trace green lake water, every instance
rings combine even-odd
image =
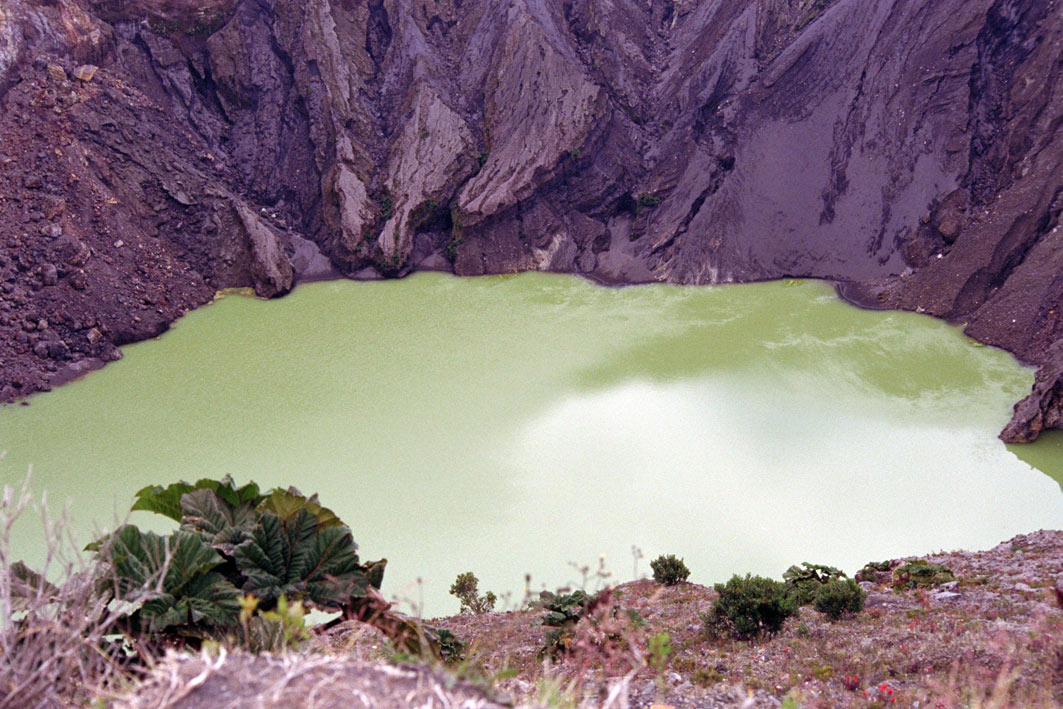
[[[604,564],[622,582],[636,573],[633,545],[642,550],[637,572],[648,573],[648,560],[666,552],[685,557],[695,582],[712,583],[748,571],[778,576],[791,563],[806,561],[839,565],[851,573],[869,560],[955,548],[987,548],[1018,533],[1063,526],[1063,441],[1056,435],[1027,448],[1004,446],[995,436],[1032,382],[1032,372],[1001,351],[977,346],[940,321],[912,314],[858,310],[838,301],[829,285],[813,282],[699,288],[658,285],[609,290],[576,278],[536,273],[462,280],[435,273],[375,284],[344,281],[308,284],[276,302],[231,295],[184,318],[160,339],[124,348],[125,359],[22,406],[0,407],[0,483],[20,482],[32,463],[34,489],[68,504],[82,540],[127,511],[134,491],[148,484],[221,475],[316,493],[351,526],[363,559],[389,558],[384,592],[413,601],[429,616],[458,611],[447,591],[458,572],[473,570],[484,588],[521,595],[528,572],[533,590],[581,581],[577,566]],[[15,553],[33,561],[41,556],[40,524],[27,518],[14,531]],[[166,530],[166,522],[138,512],[131,521]]]

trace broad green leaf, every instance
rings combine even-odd
[[[370,586],[379,590],[382,585],[385,570],[387,563],[387,558],[382,559],[374,562],[366,562],[363,568]]]
[[[182,512],[181,529],[190,532],[195,532],[212,539],[226,529],[234,527],[234,522],[232,508],[227,504],[213,491],[206,489],[199,489],[185,493],[182,497],[180,503]]]
[[[263,498],[260,494],[258,485],[252,482],[237,489],[231,477],[225,476],[222,480],[200,479],[193,485],[183,481],[165,487],[157,486],[148,486],[137,492],[132,510],[144,510],[158,513],[180,522],[182,518],[181,501],[184,495],[196,490],[210,490],[231,507],[237,507],[244,503],[249,503],[252,507],[258,505]]]
[[[235,587],[218,572],[210,572],[198,576],[186,586],[180,596],[167,593],[158,594],[143,604],[140,610],[140,618],[149,633],[168,629],[203,625],[217,627],[233,626],[237,623],[240,611],[239,594]]]
[[[213,625],[235,624],[239,612],[237,589],[220,574],[212,570],[225,562],[201,535],[179,530],[166,538],[126,524],[108,538],[101,552],[111,564],[119,597],[129,601],[142,600],[139,610],[141,622],[151,631],[204,622]]]
[[[318,526],[323,528],[344,526],[342,522],[333,511],[320,505],[315,494],[310,498],[306,498],[293,488],[286,490],[274,489],[261,503],[260,510],[271,512],[283,520],[293,519],[302,510],[306,510],[316,519]]]
[[[303,598],[320,608],[340,608],[354,595],[365,595],[369,583],[358,560],[355,546],[349,530],[343,525],[319,529],[317,519],[307,509],[301,509],[286,521],[271,512],[263,511],[260,523],[252,532],[250,538],[236,547],[233,552],[237,567],[246,579],[242,590],[272,604],[283,594],[293,598]]]
[[[157,486],[148,486],[136,492],[136,500],[131,509],[132,511],[143,510],[158,513],[180,522],[182,513],[180,502],[183,495],[196,488],[184,482],[178,482],[165,487]]]

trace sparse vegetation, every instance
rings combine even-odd
[[[662,555],[650,562],[654,580],[659,583],[667,585],[675,585],[684,581],[689,577],[690,571],[686,566],[683,559],[678,558],[674,555]]]
[[[659,196],[649,193],[639,193],[637,200],[639,207],[648,208],[652,208],[658,206],[662,200]]]
[[[0,506],[0,707],[59,706],[83,705],[124,677],[128,658],[113,630],[122,610],[111,607],[97,591],[97,569],[94,563],[83,559],[74,547],[64,515],[53,520],[42,502],[46,551],[41,573],[34,572],[21,562],[12,560],[10,543],[12,527],[32,502],[28,484],[17,489],[4,485]],[[45,579],[52,575],[54,583]]]
[[[452,227],[450,240],[448,242],[445,251],[446,258],[453,263],[456,260],[458,248],[465,242],[464,223],[462,213],[456,205],[452,205],[450,210]]]
[[[497,599],[496,595],[490,591],[481,596],[478,591],[478,578],[470,571],[458,575],[454,583],[450,588],[450,593],[461,601],[460,612],[465,613],[483,614],[493,610]]]

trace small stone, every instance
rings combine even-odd
[[[91,249],[84,243],[70,234],[58,242],[56,246],[56,252],[69,266],[79,267],[83,266],[89,259],[91,255]]]
[[[64,357],[69,353],[69,349],[65,343],[61,339],[55,338],[47,339],[43,338],[34,345],[33,350],[38,357],[52,359]]]
[[[89,64],[79,66],[75,69],[73,74],[74,78],[84,82],[91,82],[98,70],[97,66]]]
[[[102,339],[102,335],[96,327],[91,328],[86,335],[86,338],[90,345],[95,345]]]
[[[53,221],[59,218],[65,213],[66,207],[66,200],[62,197],[55,195],[48,195],[45,199],[43,205],[44,215],[48,220]]]
[[[63,228],[58,224],[50,223],[41,227],[40,234],[54,239],[63,236]]]
[[[958,590],[959,586],[959,581],[950,581],[945,583],[941,584],[941,589],[945,591],[954,592]]]
[[[56,81],[65,81],[68,77],[66,70],[61,65],[54,63],[49,63],[47,66],[47,70],[50,76]]]
[[[50,263],[47,263],[41,266],[41,273],[42,281],[45,286],[54,286],[58,280],[58,272],[56,266]]]
[[[28,189],[40,189],[43,185],[43,181],[39,175],[27,175],[24,180],[24,186]]]
[[[109,344],[100,355],[100,358],[106,362],[111,362],[120,360],[123,356],[120,350],[112,344]]]
[[[84,271],[78,271],[71,276],[69,280],[70,286],[76,290],[84,290],[87,286],[87,280]]]
[[[120,239],[116,240],[113,244],[115,248],[120,248],[124,246],[124,241]]]
[[[961,594],[953,592],[944,591],[936,593],[931,596],[932,600],[943,602],[953,602],[957,601],[961,598]]]

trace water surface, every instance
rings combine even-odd
[[[1014,402],[1028,391],[1033,375],[1004,352],[977,346],[940,321],[911,314],[862,311],[840,303],[826,284],[812,282],[700,288],[657,286],[605,289],[575,278],[542,274],[466,279],[423,273],[401,281],[315,283],[274,302],[231,296],[187,316],[161,339],[124,348],[125,359],[23,406],[0,408],[0,482],[18,481],[32,462],[35,488],[71,505],[82,534],[128,510],[133,491],[148,484],[223,475],[315,492],[352,527],[364,559],[390,558],[384,591],[413,599],[431,616],[458,610],[447,590],[457,573],[473,570],[484,588],[521,593],[528,572],[536,589],[580,580],[576,566],[596,566],[600,556],[620,581],[637,571],[632,545],[642,549],[639,573],[661,552],[684,556],[697,582],[710,583],[746,571],[778,575],[794,561],[826,562],[853,571],[869,560],[957,547],[986,548],[1022,531],[1063,526],[1059,439],[1021,449],[1022,459],[995,438]],[[16,552],[39,557],[39,532],[28,522],[15,530]]]

